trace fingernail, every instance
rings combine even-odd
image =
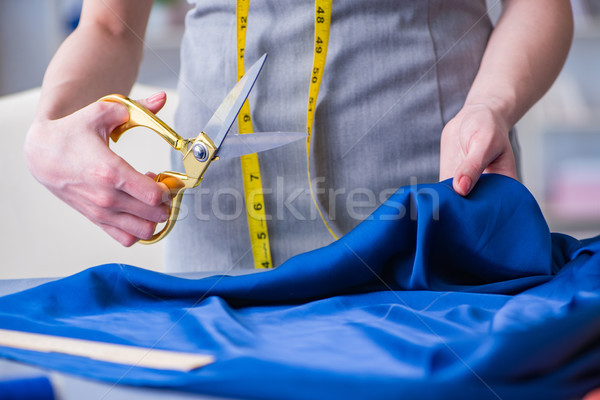
[[[459,186],[464,196],[465,195],[466,196],[468,194],[471,189],[472,182],[470,178],[467,176],[463,176],[459,181]]]
[[[165,98],[166,94],[165,92],[161,91],[149,97],[147,100],[150,103],[156,103],[163,100]]]

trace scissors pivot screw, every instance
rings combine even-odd
[[[195,143],[192,148],[192,152],[197,161],[202,162],[207,161],[209,156],[209,152],[208,149],[204,143]]]

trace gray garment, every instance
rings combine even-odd
[[[440,135],[443,127],[460,109],[476,73],[492,28],[483,0],[335,0],[333,4],[332,22],[326,68],[318,100],[311,150],[311,171],[321,208],[329,216],[330,224],[338,236],[347,233],[399,187],[412,183],[434,182],[438,180]],[[305,131],[308,95],[313,56],[314,0],[251,0],[245,55],[248,67],[264,53],[268,53],[268,59],[250,98],[255,131]],[[185,195],[180,219],[168,238],[166,264],[168,272],[252,268],[253,264],[245,210],[240,160],[213,161],[200,186]],[[180,104],[176,117],[176,130],[185,137],[195,136],[236,81],[236,47],[235,0],[199,0],[187,17],[182,50],[182,68],[179,88]],[[315,209],[308,188],[305,143],[296,144],[259,154],[273,262],[278,265],[294,255],[326,245],[333,241]],[[182,167],[175,155],[174,168],[181,171]]]

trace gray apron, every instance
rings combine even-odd
[[[440,135],[444,126],[460,109],[476,73],[492,28],[483,0],[334,0],[327,62],[318,100],[311,147],[311,173],[319,204],[337,235],[345,234],[365,218],[400,186],[438,181]],[[308,95],[313,56],[314,0],[251,0],[245,54],[247,68],[265,52],[269,57],[250,97],[254,131],[305,131]],[[179,221],[167,240],[166,268],[168,272],[254,268],[245,209],[240,159],[213,161],[199,187],[185,194]],[[185,137],[195,137],[236,81],[236,45],[235,0],[199,0],[186,18],[186,31],[182,45],[182,66],[179,87],[180,102],[176,116],[176,130]],[[259,154],[273,264],[277,266],[294,255],[330,244],[333,240],[320,218],[311,198],[307,176],[305,143],[298,143]],[[173,167],[180,171],[183,167],[175,156]]]

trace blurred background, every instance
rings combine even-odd
[[[5,176],[0,204],[3,214],[0,236],[0,279],[69,275],[91,266],[109,262],[127,263],[161,271],[163,262],[163,244],[148,246],[136,245],[128,249],[122,248],[98,228],[50,194],[30,176],[23,161],[22,148],[23,138],[32,118],[45,68],[61,42],[77,24],[81,0],[0,0],[0,122],[5,140],[1,147],[0,164]],[[572,0],[576,23],[575,36],[570,54],[562,73],[548,94],[520,121],[518,126],[523,158],[523,182],[536,197],[552,230],[583,238],[600,234],[600,0]],[[145,53],[138,81],[132,93],[133,98],[145,97],[160,89],[166,91],[171,99],[158,115],[168,123],[172,123],[176,101],[175,90],[179,68],[179,44],[183,31],[183,17],[190,6],[183,0],[156,0],[147,32]],[[157,136],[142,132],[133,132],[125,137],[113,148],[142,172],[167,170],[169,149]],[[498,0],[488,0],[492,17],[497,18],[499,11]],[[138,150],[140,142],[144,143],[144,154]]]

